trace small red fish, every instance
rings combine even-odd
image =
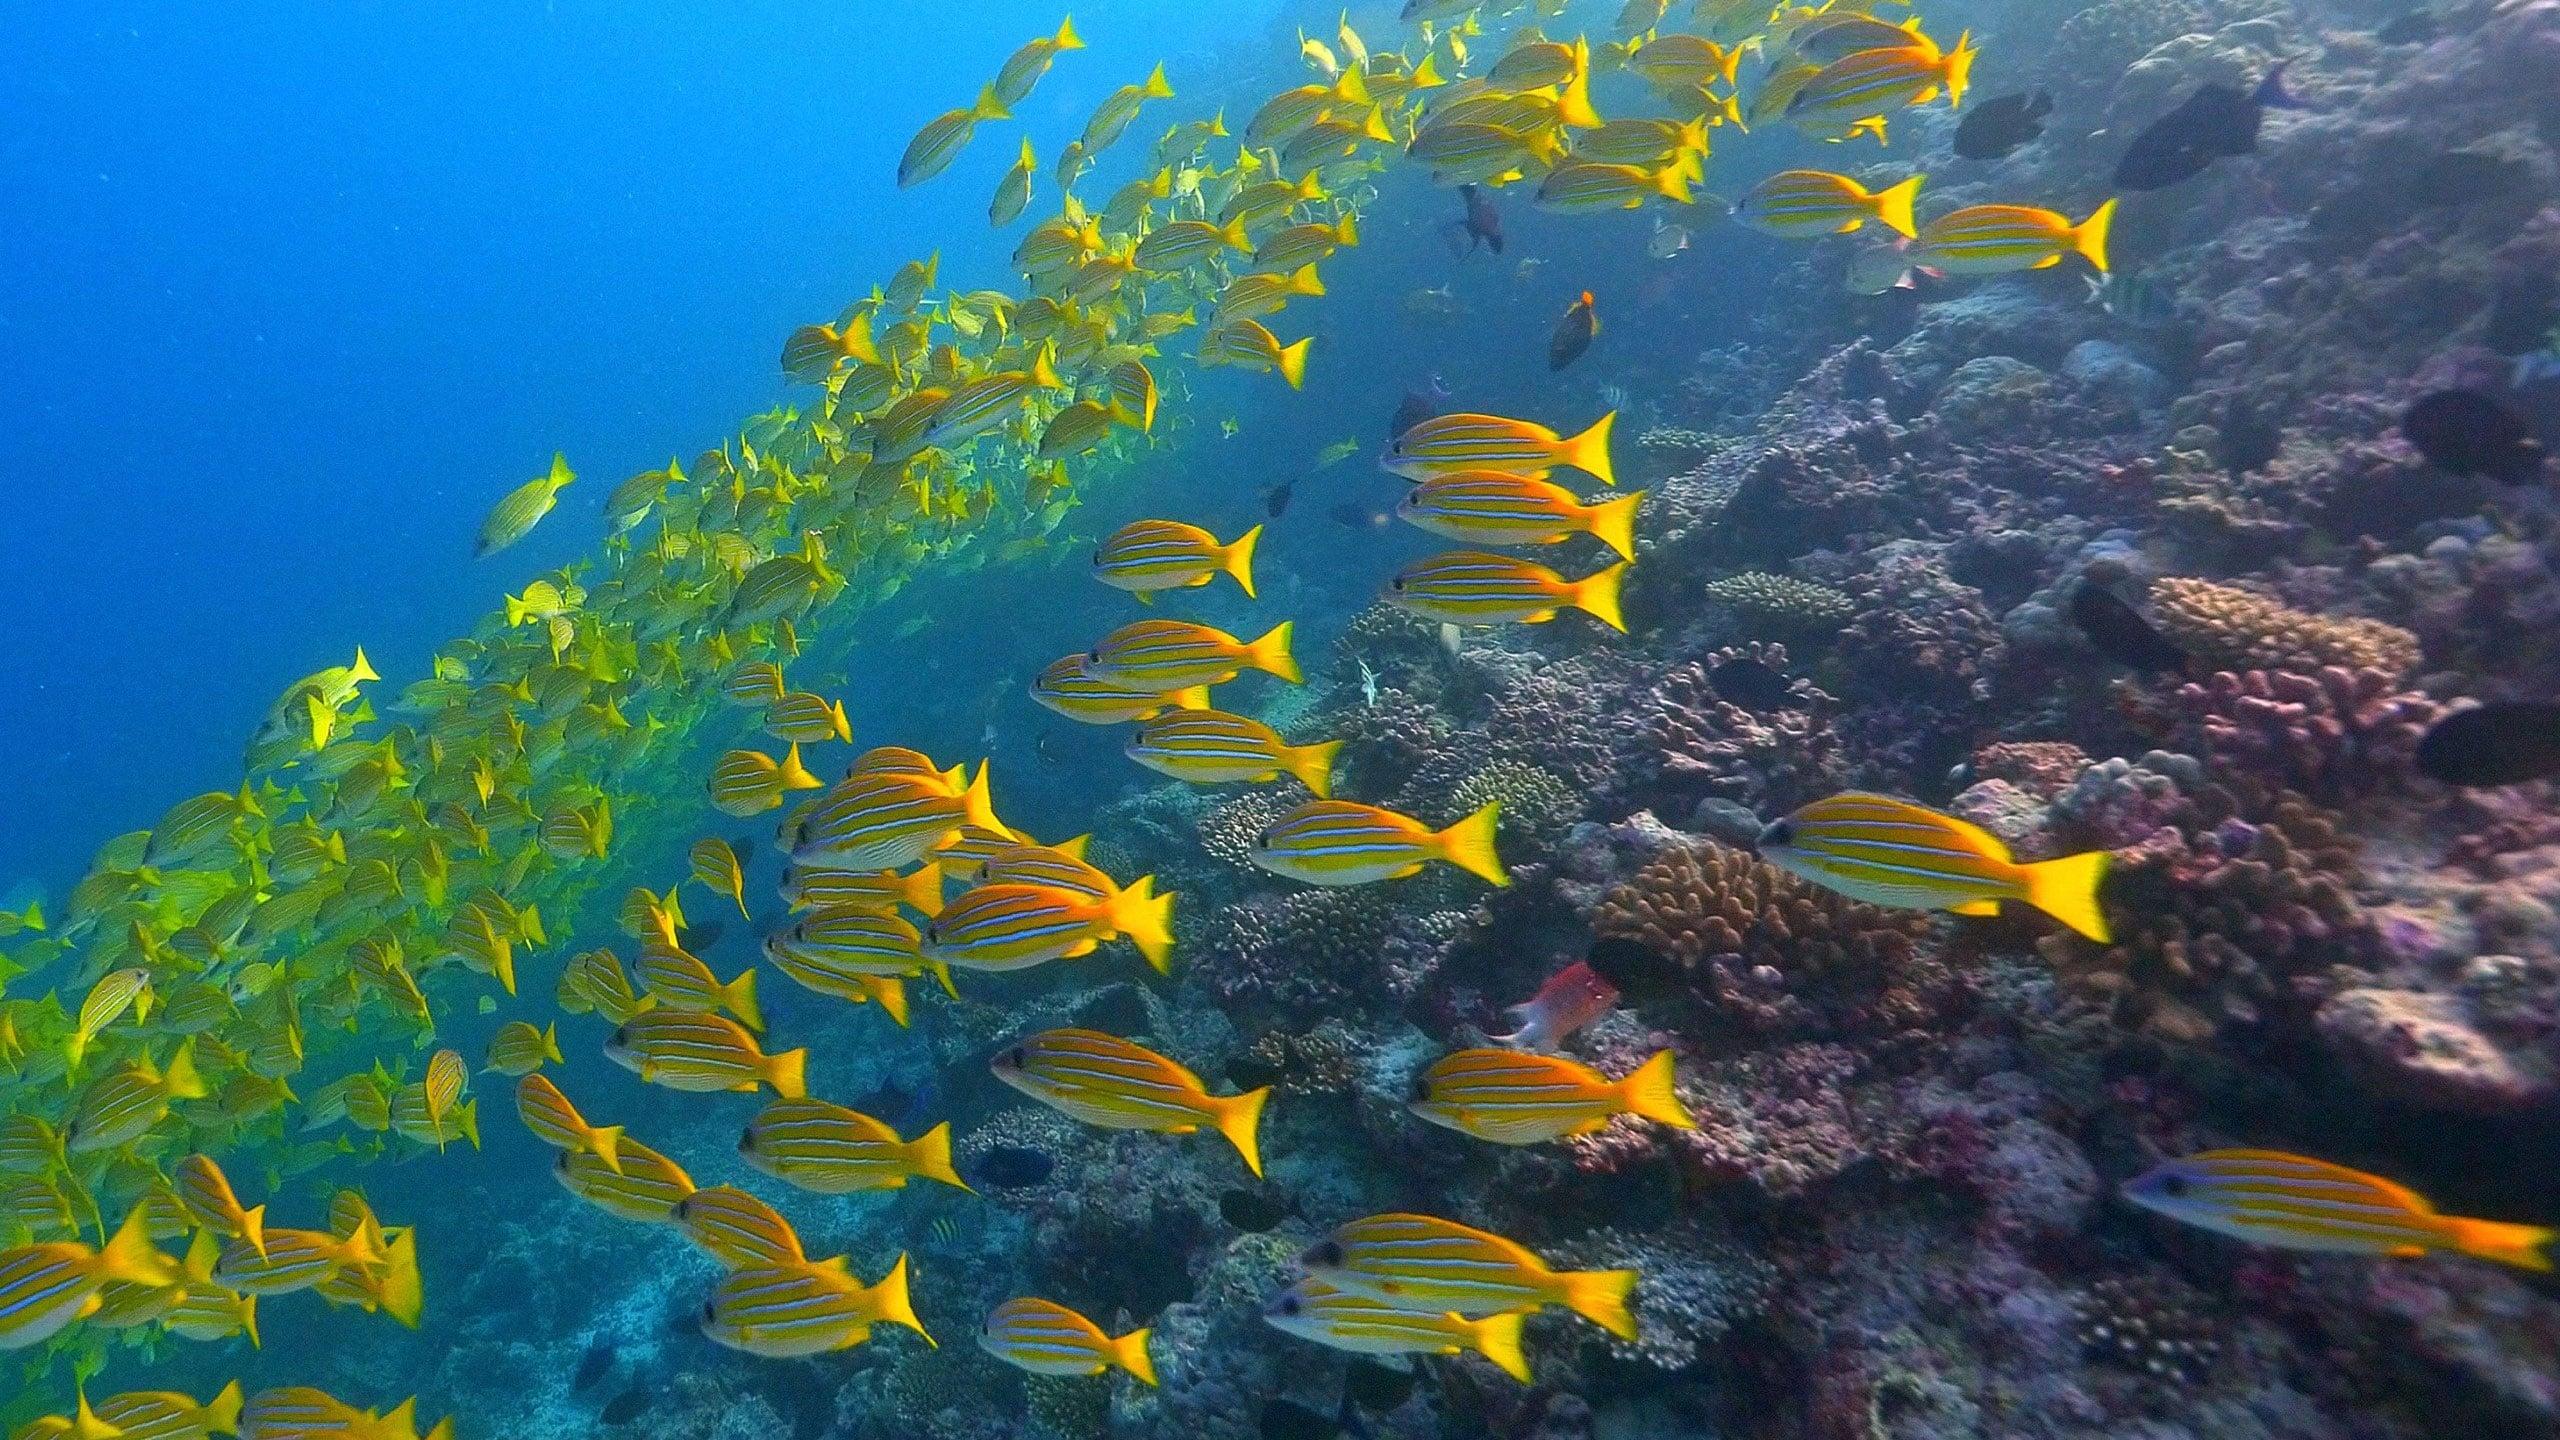
[[[1614,1008],[1621,992],[1579,960],[1551,977],[1529,1002],[1508,1008],[1505,1013],[1521,1025],[1512,1034],[1491,1037],[1494,1044],[1542,1051],[1551,1050]]]

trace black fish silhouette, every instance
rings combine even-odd
[[[2281,84],[2288,62],[2278,62],[2251,93],[2216,84],[2206,84],[2135,138],[2113,173],[2118,188],[2155,191],[2201,174],[2218,159],[2254,153],[2265,109],[2299,107]]]
[[[1551,371],[1561,371],[1579,359],[1590,347],[1598,331],[1594,297],[1589,291],[1583,291],[1576,302],[1558,321],[1550,336],[1548,347],[1548,359]]]
[[[2529,782],[2560,774],[2560,705],[2532,702],[2494,702],[2455,713],[2436,722],[2422,738],[2415,757],[2420,772],[2447,784],[2469,787],[2494,787]]]
[[[2006,95],[1984,102],[1970,111],[1957,129],[1952,146],[1958,157],[1976,160],[1997,160],[2040,137],[2045,128],[2041,121],[2054,108],[2050,93],[2041,91]]]
[[[2137,672],[2183,674],[2188,668],[2188,657],[2185,650],[2160,632],[2140,611],[2106,587],[2084,579],[2074,592],[2068,608],[2073,623],[2102,655]]]
[[[2447,389],[2421,396],[2405,410],[2399,426],[2405,438],[2428,462],[2455,475],[2481,475],[2512,485],[2531,484],[2539,478],[2546,458],[2542,445],[2533,437],[2524,418],[2497,398],[2475,390]]]

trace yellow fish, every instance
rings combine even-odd
[[[1771,865],[1854,899],[1891,908],[1947,910],[1960,915],[1995,916],[2002,900],[2022,900],[2102,945],[2111,937],[2097,894],[2110,866],[2110,853],[2098,850],[2041,862],[2019,863],[1999,838],[1963,820],[1890,796],[1852,790],[1809,805],[1765,828],[1758,840],[1759,855]]]
[[[507,548],[521,540],[553,509],[560,491],[575,480],[575,474],[566,463],[564,454],[556,453],[547,474],[524,483],[501,500],[484,520],[475,545],[475,556],[484,557]]]
[[[1662,1050],[1622,1081],[1612,1081],[1588,1067],[1562,1057],[1506,1049],[1480,1048],[1455,1051],[1435,1062],[1420,1076],[1420,1097],[1408,1108],[1426,1120],[1493,1143],[1524,1145],[1595,1132],[1620,1115],[1634,1115],[1684,1130],[1695,1126],[1675,1093],[1671,1052]]]
[[[1063,1027],[1031,1036],[997,1054],[990,1068],[1006,1084],[1075,1119],[1107,1128],[1189,1134],[1207,1124],[1231,1141],[1252,1174],[1261,1175],[1257,1128],[1270,1091],[1268,1086],[1230,1097],[1210,1095],[1195,1074],[1168,1058],[1129,1041],[1097,1031]]]
[[[1443,830],[1435,831],[1411,818],[1382,808],[1351,801],[1316,800],[1288,812],[1263,830],[1248,855],[1253,865],[1284,877],[1326,886],[1354,885],[1413,875],[1432,859],[1447,862],[1501,887],[1511,882],[1493,846],[1500,803],[1492,802]]]
[[[1006,1301],[992,1311],[977,1337],[980,1347],[998,1359],[1034,1374],[1068,1377],[1097,1375],[1116,1366],[1151,1386],[1158,1383],[1147,1345],[1151,1330],[1143,1327],[1114,1338],[1079,1313],[1045,1299],[1025,1297]]]

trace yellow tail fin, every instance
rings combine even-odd
[[[2102,273],[2108,272],[2107,242],[2118,201],[2111,197],[2070,233],[2071,247]]]
[[[913,1330],[938,1348],[938,1344],[922,1325],[913,1308],[910,1294],[908,1257],[902,1253],[889,1273],[880,1284],[869,1291],[868,1298],[872,1301],[880,1323],[900,1324]]]
[[[778,775],[781,787],[786,790],[822,788],[824,783],[808,770],[800,757],[799,746],[794,742],[787,750],[785,757],[778,767]]]
[[[619,1155],[619,1147],[624,1132],[621,1126],[591,1127],[583,1138],[584,1147],[591,1151],[613,1174],[620,1175],[623,1171]]]
[[[1944,56],[1945,68],[1945,84],[1950,110],[1960,107],[1968,87],[1971,66],[1977,52],[1970,42],[1970,31],[1966,30],[1962,33],[1955,47]]]
[[[204,1407],[199,1418],[207,1432],[213,1434],[236,1434],[240,1415],[244,1404],[243,1385],[237,1380],[232,1380]]]
[[[2531,1271],[2550,1274],[2555,1268],[2550,1249],[2559,1232],[2545,1227],[2457,1217],[2445,1217],[2454,1246],[2464,1254]]]
[[[378,1292],[383,1312],[405,1327],[414,1330],[419,1326],[423,1310],[423,1294],[413,1234],[404,1231],[388,1246],[385,1259],[386,1271],[381,1278]]]
[[[1248,645],[1247,664],[1266,671],[1292,683],[1301,683],[1303,678],[1301,670],[1291,654],[1290,646],[1294,628],[1294,622],[1284,621]]]
[[[1163,99],[1172,97],[1175,93],[1165,75],[1162,63],[1160,61],[1153,69],[1142,88],[1142,93],[1149,98]]]
[[[1871,195],[1875,216],[1879,222],[1907,238],[1917,236],[1914,203],[1926,176],[1916,174],[1903,181]]]
[[[1263,532],[1262,525],[1255,525],[1221,552],[1221,569],[1236,581],[1248,598],[1257,598],[1252,572],[1252,565],[1257,543]]]
[[[898,897],[901,902],[930,919],[939,914],[943,906],[943,874],[939,861],[929,860],[901,880]]]
[[[1317,799],[1329,799],[1331,773],[1335,758],[1344,742],[1328,741],[1308,745],[1284,748],[1279,757],[1285,770],[1300,780]]]
[[[1167,709],[1204,710],[1211,707],[1210,687],[1203,685],[1167,693],[1159,698],[1165,701]]]
[[[1620,633],[1626,632],[1621,606],[1621,588],[1630,563],[1623,560],[1573,585],[1571,602]]]
[[[1556,1273],[1562,1291],[1559,1303],[1598,1324],[1622,1340],[1633,1341],[1638,1337],[1638,1327],[1627,1302],[1639,1278],[1639,1272],[1631,1269]]]
[[[2025,901],[2093,941],[2103,944],[2112,942],[2110,929],[2100,908],[2098,893],[2111,861],[2109,851],[2094,851],[2024,866]]]
[[[381,677],[370,664],[363,648],[358,646],[349,673],[350,683],[376,681]]]
[[[979,121],[1003,120],[1010,118],[1009,112],[990,87],[981,91],[971,110],[972,118]]]
[[[1308,354],[1312,341],[1312,336],[1280,348],[1278,359],[1278,368],[1283,378],[1293,390],[1301,388]]]
[[[888,976],[861,976],[855,978],[865,998],[880,1005],[883,1011],[902,1029],[909,1026],[910,1005],[902,979]]]
[[[239,1225],[240,1236],[263,1260],[267,1253],[264,1229],[265,1205],[246,1208],[241,1215]]]
[[[1152,1387],[1158,1384],[1152,1360],[1146,1347],[1152,1330],[1142,1327],[1110,1341],[1112,1361],[1144,1383]]]
[[[163,1096],[170,1100],[204,1098],[209,1092],[194,1063],[192,1042],[183,1042],[172,1055],[162,1081]]]
[[[957,1173],[953,1165],[950,1123],[943,1122],[908,1144],[907,1155],[910,1170],[918,1177],[932,1180],[967,1191],[971,1189]]]
[[[94,1272],[103,1279],[158,1287],[178,1284],[182,1276],[175,1266],[156,1249],[149,1228],[149,1206],[138,1204],[110,1239],[97,1251]]]
[[[1510,879],[1498,855],[1495,843],[1500,804],[1495,800],[1437,834],[1442,859],[1497,886],[1509,886]]]
[[[736,979],[719,988],[723,1003],[741,1023],[751,1030],[761,1032],[764,1026],[756,996],[756,971],[749,970],[740,974]]]
[[[1053,48],[1059,51],[1075,50],[1085,48],[1085,43],[1075,31],[1071,17],[1063,17],[1058,31],[1052,42]]]
[[[1620,1097],[1628,1112],[1679,1129],[1695,1129],[1695,1124],[1676,1094],[1672,1052],[1664,1049],[1620,1082]]]
[[[1589,95],[1587,67],[1576,65],[1558,101],[1557,118],[1562,125],[1578,129],[1597,128],[1601,123],[1601,118],[1594,109]]]
[[[1562,442],[1557,457],[1559,463],[1584,470],[1613,488],[1616,484],[1609,454],[1609,440],[1616,414],[1612,410],[1585,431]]]
[[[1521,1346],[1525,1315],[1516,1313],[1491,1316],[1472,1324],[1472,1343],[1477,1350],[1506,1373],[1525,1384],[1533,1379]]]
[[[1267,1086],[1232,1097],[1207,1097],[1212,1107],[1212,1122],[1237,1150],[1252,1174],[1259,1178],[1263,1174],[1258,1147],[1258,1124],[1272,1089]]]
[[[994,812],[988,787],[988,767],[983,761],[961,797],[965,822],[999,834],[1011,833]]]
[[[1174,893],[1155,894],[1152,876],[1144,876],[1105,901],[1106,922],[1131,941],[1159,974],[1169,974],[1169,956],[1173,941],[1169,924],[1175,897]]]
[[[788,1099],[800,1099],[805,1097],[806,1091],[805,1079],[806,1049],[795,1049],[767,1057],[766,1080],[781,1097]]]
[[[1640,490],[1588,508],[1582,518],[1587,532],[1627,560],[1634,559],[1632,530],[1636,511],[1647,492]]]

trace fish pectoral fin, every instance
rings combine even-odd
[[[1197,1133],[1200,1127],[1195,1124],[1185,1124],[1167,1128],[1163,1133],[1175,1135],[1187,1135]]]
[[[1987,917],[1996,916],[2001,912],[1998,900],[1985,899],[1948,907],[1949,913],[1966,916]]]
[[[1606,1128],[1613,1117],[1605,1116],[1594,1118],[1577,1124],[1563,1132],[1567,1136],[1578,1136],[1592,1134]]]

